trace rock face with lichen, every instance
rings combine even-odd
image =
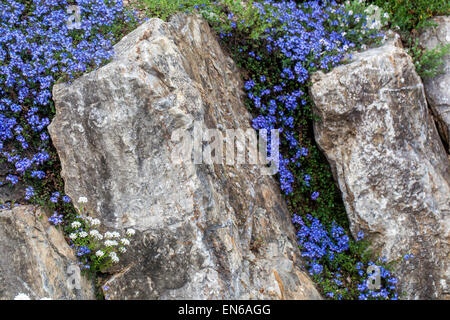
[[[450,55],[443,56],[444,62],[442,73],[432,78],[424,79],[424,85],[427,99],[437,123],[437,127],[447,149],[447,152],[450,153]],[[442,45],[450,43],[450,16],[440,16],[432,19],[436,26],[425,29],[421,34],[419,40],[421,45],[425,48],[430,50],[435,48],[439,45]]]
[[[226,129],[250,129],[250,116],[244,105],[239,72],[231,59],[223,53],[207,23],[195,16],[177,15],[167,23],[152,18],[115,45],[116,56],[113,61],[98,70],[85,75],[70,84],[55,84],[53,95],[56,107],[56,116],[48,129],[61,160],[66,193],[74,200],[83,195],[89,199],[87,207],[110,228],[122,229],[132,227],[138,231],[133,245],[105,283],[109,289],[104,292],[109,299],[321,299],[303,268],[288,210],[273,177],[261,174],[261,167],[255,165],[195,164],[191,160],[178,163],[173,162],[173,154],[177,155],[177,143],[172,139],[175,132],[186,133],[196,139],[194,129],[197,122],[208,128],[219,129],[224,134]]]
[[[408,299],[429,299],[446,297],[449,293],[450,270],[449,265],[450,201],[450,184],[449,160],[428,110],[422,82],[415,70],[412,60],[401,47],[397,37],[381,47],[356,54],[352,62],[336,68],[329,73],[315,73],[312,80],[311,93],[316,106],[314,111],[321,119],[314,126],[317,142],[326,155],[342,193],[353,235],[363,230],[372,241],[374,248],[391,261],[401,258],[404,254],[412,253],[415,257],[408,262],[399,263],[397,269],[399,280],[400,292],[404,291]]]
[[[24,293],[34,300],[45,298],[56,299],[95,299],[93,284],[84,277],[79,274],[78,261],[73,252],[65,240],[63,234],[48,222],[43,212],[38,208],[31,206],[17,206],[10,210],[6,209],[0,211],[0,299],[8,300],[12,299],[20,293]]]

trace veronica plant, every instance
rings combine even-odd
[[[391,267],[385,260],[378,258],[369,251],[369,243],[361,235],[356,240],[351,237],[344,207],[326,160],[315,145],[312,130],[313,121],[320,121],[312,112],[312,101],[309,95],[310,75],[317,71],[327,72],[337,65],[351,61],[351,53],[365,46],[380,44],[384,36],[380,30],[389,17],[379,8],[370,7],[363,1],[348,1],[342,4],[332,1],[307,1],[300,4],[292,1],[262,1],[251,4],[223,1],[229,4],[222,8],[222,14],[214,16],[210,21],[215,27],[223,43],[233,55],[236,62],[245,72],[245,90],[247,94],[247,106],[254,116],[252,126],[256,129],[280,129],[280,141],[279,178],[281,190],[285,194],[297,231],[298,243],[308,266],[311,277],[315,280],[324,296],[333,299],[397,299],[396,278],[388,271]],[[383,271],[379,288],[374,289],[369,286],[372,275],[366,270],[371,264]]]
[[[10,168],[5,180],[0,182],[14,185],[21,181],[29,185],[27,191],[27,200],[35,196],[34,200],[45,198],[50,203],[56,203],[52,193],[63,186],[58,183],[52,183],[58,175],[52,171],[58,168],[58,160],[50,142],[47,127],[55,112],[51,96],[52,86],[59,79],[70,80],[85,72],[95,69],[113,57],[112,45],[125,33],[133,29],[140,21],[134,14],[124,9],[121,0],[80,0],[76,2],[80,11],[80,28],[72,29],[67,25],[71,15],[67,10],[73,1],[59,0],[35,0],[25,1],[5,0],[0,3],[0,161],[7,163]]]

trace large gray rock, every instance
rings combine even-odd
[[[80,274],[77,265],[78,261],[60,231],[50,225],[44,213],[38,208],[31,206],[17,206],[10,210],[0,210],[0,299],[4,300],[13,299],[20,293],[26,294],[32,299],[48,298],[53,299],[95,299],[93,284]]]
[[[120,229],[131,227],[138,231],[134,244],[106,283],[105,295],[110,299],[320,299],[319,294],[304,271],[286,206],[272,177],[261,175],[259,166],[245,165],[193,164],[189,161],[178,164],[171,160],[179,145],[170,140],[176,130],[192,134],[195,121],[203,122],[205,127],[222,129],[249,128],[250,118],[242,99],[240,75],[232,60],[224,54],[206,22],[195,16],[177,15],[168,24],[156,18],[149,20],[115,46],[116,58],[109,64],[76,80],[70,85],[64,84],[56,85],[53,92],[57,113],[49,129],[61,160],[66,192],[74,199],[85,195],[89,200],[87,207],[109,227]]]
[[[431,78],[424,79],[424,86],[428,102],[436,118],[439,131],[447,148],[447,152],[450,153],[450,55],[446,55],[444,58],[443,73]],[[446,44],[450,43],[450,16],[439,16],[432,19],[433,22],[437,24],[437,26],[430,28],[426,28],[420,35],[419,41],[422,46],[428,49],[433,49],[442,44]]]
[[[449,161],[428,111],[422,83],[415,70],[412,60],[402,48],[398,38],[378,47],[355,55],[351,63],[341,66],[326,74],[318,73],[313,75],[311,93],[316,106],[314,111],[322,119],[314,125],[316,140],[328,159],[341,190],[353,234],[361,230],[368,234],[377,250],[391,261],[399,259],[406,253],[413,253],[415,258],[408,263],[399,263],[397,269],[401,291],[406,293],[405,298],[414,299],[442,298],[449,293],[450,276],[449,263],[450,203],[449,172]]]

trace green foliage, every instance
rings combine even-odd
[[[307,148],[309,152],[302,162],[301,167],[292,168],[295,178],[294,191],[285,197],[291,213],[295,213],[304,217],[310,215],[320,220],[327,230],[331,230],[334,222],[346,229],[349,235],[349,224],[340,191],[334,181],[329,164],[315,143],[313,131],[313,121],[319,121],[312,112],[313,102],[309,97],[305,97],[307,103],[293,112],[295,127],[294,132],[298,133],[297,137],[300,146]],[[281,75],[283,68],[294,68],[291,61],[280,52],[267,53],[264,32],[266,28],[273,27],[283,30],[283,25],[277,25],[272,21],[266,21],[252,6],[244,6],[237,1],[224,1],[221,14],[216,12],[215,19],[209,21],[223,39],[223,44],[233,57],[238,66],[246,73],[245,79],[257,79],[262,75],[268,79],[263,83],[256,82],[254,91],[258,92],[279,85],[283,80]],[[349,249],[334,256],[334,260],[326,258],[322,261],[324,267],[322,274],[312,276],[323,295],[327,294],[331,299],[355,299],[359,297],[358,285],[368,277],[365,268],[371,263],[375,262],[386,269],[391,268],[386,262],[379,259],[368,249],[369,241],[356,241],[350,237]],[[378,40],[375,35],[378,31],[365,30],[363,26],[365,20],[354,23],[327,24],[327,31],[346,32],[350,41],[356,43],[357,47],[366,44],[376,44]],[[348,3],[346,7],[347,11],[353,11],[351,15],[368,14],[366,3],[355,0]],[[288,93],[297,90],[308,92],[309,83],[303,85],[296,81],[283,81],[287,83],[284,89]],[[310,74],[319,69],[317,59],[312,54],[302,64]],[[249,111],[256,115],[260,112],[251,99],[247,97],[246,104]],[[311,190],[320,190],[320,197],[316,200],[311,200]],[[287,146],[282,144],[281,152],[290,156],[294,155]],[[304,181],[304,175],[309,175],[311,179],[308,186]],[[378,20],[380,24],[386,23],[387,18],[382,16]],[[235,28],[230,27],[230,20],[236,22]],[[222,36],[232,32],[232,37]],[[329,20],[340,19],[338,15]],[[248,55],[251,51],[255,55]]]
[[[81,257],[81,263],[82,271],[90,275],[95,275],[99,272],[105,272],[115,263],[119,262],[119,255],[127,251],[127,247],[130,243],[130,238],[136,232],[132,229],[128,229],[126,235],[122,236],[117,232],[106,232],[103,234],[96,228],[100,228],[100,220],[88,216],[88,213],[82,203],[76,215],[65,216],[67,222],[70,217],[70,222],[65,225],[64,230],[72,241],[77,255]]]
[[[167,20],[169,17],[178,12],[189,12],[194,9],[205,10],[211,6],[211,1],[207,0],[139,0],[138,7],[145,10],[146,14],[150,17],[157,17],[163,20]]]
[[[423,78],[431,78],[435,76],[444,72],[442,68],[444,61],[443,57],[450,54],[450,43],[445,44],[441,44],[436,47],[432,49],[425,49],[419,45],[418,39],[414,39],[409,41],[409,47],[408,52],[414,60],[414,64],[417,72]]]
[[[450,12],[450,2],[447,0],[375,0],[374,3],[387,11],[391,17],[391,25],[397,27],[402,31],[410,31],[414,29],[419,29],[431,25],[429,18],[436,15],[448,15]]]
[[[249,38],[253,40],[260,40],[265,37],[263,34],[265,29],[273,27],[273,22],[263,18],[259,10],[255,7],[249,4],[245,4],[241,1],[229,0],[222,0],[219,9],[215,11],[215,16],[221,18],[214,21],[209,20],[211,24],[216,27],[217,30],[222,33],[235,32],[239,33],[241,37]],[[240,18],[235,28],[231,27],[228,17],[229,14],[235,15]],[[262,4],[267,10],[269,6]]]

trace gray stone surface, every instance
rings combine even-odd
[[[13,299],[20,293],[27,294],[33,301],[44,298],[57,299],[95,299],[93,284],[84,277],[78,276],[75,270],[78,261],[61,232],[49,223],[44,213],[39,208],[28,206],[17,206],[10,210],[0,210],[0,300],[7,300]],[[75,286],[79,282],[79,289]]]
[[[438,128],[447,149],[447,152],[450,153],[450,55],[446,55],[444,58],[443,73],[431,78],[423,79],[426,94],[428,102],[435,116]],[[450,43],[450,16],[439,16],[432,19],[438,26],[427,28],[420,34],[419,42],[424,48],[433,49],[442,44],[446,44]]]
[[[399,263],[397,270],[401,291],[405,292],[408,299],[444,298],[449,292],[449,251],[450,211],[449,164],[448,159],[428,110],[422,83],[416,72],[411,58],[404,52],[397,38],[380,47],[355,55],[351,63],[341,66],[326,74],[314,73],[311,93],[316,106],[314,111],[322,120],[315,124],[315,138],[328,159],[340,188],[354,236],[361,230],[366,232],[379,253],[392,261],[402,257],[405,253],[413,253],[416,257],[408,263]]]
[[[55,85],[53,92],[57,113],[49,129],[61,160],[66,192],[73,200],[85,195],[89,200],[87,207],[109,227],[120,229],[131,227],[137,229],[136,240],[106,283],[110,288],[104,293],[111,299],[320,299],[318,292],[304,271],[286,206],[272,177],[261,175],[259,166],[245,165],[196,165],[191,162],[172,163],[172,155],[178,145],[170,139],[177,129],[192,134],[195,121],[203,122],[205,127],[224,129],[250,128],[250,116],[243,104],[240,75],[232,60],[224,54],[206,22],[195,16],[177,15],[168,24],[156,18],[146,22],[116,45],[116,58],[107,65],[74,81],[71,85],[63,84]]]

